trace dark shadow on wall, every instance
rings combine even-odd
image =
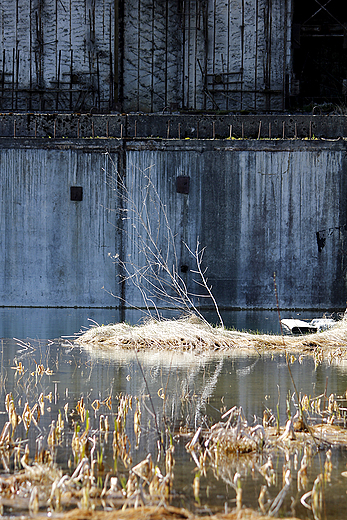
[[[293,78],[291,88],[291,104],[311,109],[316,113],[335,110],[337,104],[341,111],[347,102],[347,4],[338,0],[323,1],[313,0],[300,1],[294,0],[292,35],[293,63]]]

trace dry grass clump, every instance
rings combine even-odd
[[[224,350],[237,345],[236,340],[241,333],[232,333],[222,328],[215,328],[210,326],[194,316],[173,320],[163,320],[159,321],[152,319],[143,324],[133,326],[123,323],[92,328],[78,338],[77,342],[83,346],[91,346],[98,348],[146,349],[169,350],[202,352],[208,350]]]
[[[82,346],[94,349],[105,349],[112,348],[129,349],[191,351],[196,353],[222,351],[231,349],[282,350],[299,351],[303,353],[315,353],[320,355],[321,348],[337,357],[344,357],[347,351],[347,319],[341,320],[332,328],[323,332],[299,336],[263,335],[227,330],[221,327],[212,327],[193,315],[188,317],[175,320],[150,320],[144,324],[132,326],[125,323],[119,323],[112,325],[93,327],[79,337],[76,341]]]
[[[260,425],[253,427],[249,427],[247,422],[243,415],[242,409],[235,406],[223,415],[222,419],[228,417],[227,422],[219,422],[212,426],[208,434],[205,434],[205,441],[204,446],[211,453],[219,452],[223,451],[225,455],[247,453],[262,450],[265,440],[265,429]],[[197,442],[201,433],[201,427],[195,434],[192,440],[186,447],[188,451],[192,450]]]
[[[186,449],[191,453],[196,449],[200,450],[202,445],[212,460],[218,460],[222,454],[227,457],[237,454],[245,454],[255,452],[262,452],[279,446],[287,449],[308,446],[322,449],[332,447],[347,447],[347,433],[342,415],[345,408],[340,406],[333,393],[325,401],[325,408],[320,410],[320,397],[311,400],[305,394],[302,398],[300,405],[295,414],[288,419],[284,427],[279,425],[278,421],[270,410],[264,411],[263,424],[258,424],[254,426],[249,426],[241,407],[234,406],[221,417],[222,421],[215,423],[209,430],[203,431],[201,427],[196,431],[191,441],[186,445]]]

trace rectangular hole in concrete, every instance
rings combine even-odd
[[[73,201],[82,201],[83,199],[83,187],[79,186],[71,186],[70,189],[70,200]]]
[[[176,179],[176,189],[177,193],[188,194],[189,192],[190,177],[188,176],[178,176]]]

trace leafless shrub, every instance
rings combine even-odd
[[[139,182],[129,187],[123,177],[117,171],[116,166],[113,162],[115,174],[110,180],[119,204],[120,219],[119,230],[124,236],[132,252],[126,256],[120,254],[110,255],[119,267],[121,284],[131,283],[140,293],[147,315],[161,319],[159,308],[166,307],[177,309],[183,313],[195,313],[202,321],[207,322],[195,303],[202,299],[210,299],[215,309],[221,326],[223,326],[223,321],[206,274],[206,269],[203,265],[204,248],[196,237],[195,247],[182,243],[193,259],[196,267],[191,271],[196,278],[193,283],[200,289],[196,292],[190,290],[180,271],[177,248],[177,236],[175,236],[166,206],[152,178],[152,166],[142,171],[133,168],[138,174]],[[122,296],[116,296],[125,304],[134,306]]]

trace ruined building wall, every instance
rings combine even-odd
[[[124,70],[124,105],[127,110],[160,111],[171,104],[181,108],[200,110],[283,110],[285,102],[285,83],[290,70],[290,51],[291,1],[247,0],[194,0],[158,2],[151,0],[130,0],[126,5],[125,13],[124,50],[125,65]]]
[[[256,111],[283,110],[285,103],[285,86],[286,78],[290,71],[290,43],[291,1],[255,0],[251,1],[235,0],[195,1],[184,2],[183,25],[184,70],[183,79],[183,105],[189,108],[221,110],[252,110]]]
[[[2,110],[76,111],[107,110],[113,105],[114,93],[114,76],[115,4],[114,0],[103,0],[101,5],[93,0],[13,0],[0,0],[1,64],[0,89],[0,106]]]
[[[341,107],[347,104],[347,4],[332,0],[322,6],[315,0],[242,0],[94,0],[0,0],[0,111],[94,112],[160,112],[169,110],[274,112],[308,107],[312,111],[314,106],[326,103]]]
[[[154,112],[161,111],[173,104],[182,107],[182,43],[181,14],[178,1],[129,0],[124,6],[124,41],[123,74],[121,78],[123,93],[123,108],[125,112],[134,111]]]
[[[0,27],[1,37],[0,60],[0,110],[89,112],[132,111],[155,112],[171,109],[219,110],[283,110],[285,101],[285,85],[290,69],[291,0],[158,0],[42,0],[0,0]]]

